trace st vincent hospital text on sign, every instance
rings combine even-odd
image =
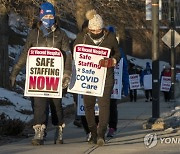
[[[69,84],[68,92],[76,93],[80,94],[97,96],[102,97],[103,94],[105,81],[107,68],[99,66],[99,61],[104,58],[108,58],[110,54],[110,49],[102,47],[95,46],[91,45],[79,44],[75,46],[73,55],[74,59],[74,64],[72,76],[70,86]]]
[[[63,56],[60,50],[56,48],[38,47],[33,47],[29,49],[26,64],[26,75],[25,92],[24,96],[47,97],[58,98],[62,98],[62,80],[64,64],[63,60]]]

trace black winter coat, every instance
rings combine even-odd
[[[128,71],[129,75],[138,74],[140,74],[140,70],[139,72],[135,66],[131,67],[128,69]]]
[[[51,47],[58,48],[62,53],[64,57],[65,63],[64,73],[70,75],[72,71],[72,56],[70,50],[69,44],[69,40],[65,32],[60,29],[57,26],[54,32],[51,31],[48,36],[44,36],[43,32],[39,29],[40,26],[30,31],[25,44],[24,49],[21,54],[18,60],[18,61],[13,68],[11,75],[12,76],[17,76],[17,75],[21,69],[25,66],[27,57],[27,53],[30,47]]]
[[[98,45],[95,44],[88,34],[88,32],[84,31],[78,34],[76,39],[73,45],[74,48],[76,46],[74,45],[81,44],[85,44],[90,45],[99,46],[111,49],[110,56],[109,58],[115,58],[117,62],[118,63],[120,59],[120,52],[117,40],[115,36],[112,32],[106,31],[108,30],[103,29],[103,31],[105,35],[103,41]],[[114,84],[114,67],[112,67],[107,69],[106,80],[106,86]]]

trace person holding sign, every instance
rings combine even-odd
[[[104,27],[103,20],[101,16],[94,10],[89,10],[86,14],[87,19],[89,20],[88,25],[88,30],[79,33],[73,45],[74,46],[74,50],[79,56],[79,62],[77,66],[82,65],[80,66],[84,66],[76,71],[82,71],[83,75],[78,75],[76,80],[85,80],[85,79],[89,82],[91,81],[95,85],[86,85],[86,83],[81,84],[81,88],[88,88],[87,93],[83,94],[84,103],[85,107],[85,114],[87,121],[89,129],[92,135],[89,143],[96,144],[100,146],[104,145],[105,141],[105,135],[107,127],[109,121],[110,103],[110,99],[114,83],[114,66],[119,62],[120,58],[120,54],[119,50],[118,43],[114,34],[107,31]],[[95,76],[97,72],[100,73],[107,69],[105,76],[105,82],[103,90],[104,90],[102,96],[95,95],[89,90],[97,92],[98,87],[95,83],[99,82],[99,76]],[[96,97],[99,107],[99,122],[97,127],[95,120],[94,108],[96,101]],[[92,58],[93,56],[97,58],[102,57],[97,64],[92,62]],[[92,74],[89,78],[88,74]],[[84,53],[89,53],[85,56]],[[76,46],[80,43],[79,47]],[[83,61],[84,58],[87,61]],[[91,67],[88,71],[87,69]],[[95,71],[92,70],[93,67]],[[76,57],[73,58],[76,60]],[[107,53],[111,53],[108,55]],[[83,74],[87,74],[86,76]]]
[[[69,83],[72,70],[72,56],[69,45],[69,40],[65,32],[58,28],[57,24],[55,20],[55,9],[53,5],[49,2],[41,3],[40,10],[40,22],[37,23],[37,27],[30,31],[25,44],[24,49],[20,56],[11,73],[10,78],[11,86],[14,86],[15,81],[17,76],[20,71],[24,66],[31,66],[30,70],[26,67],[26,82],[28,78],[29,79],[27,83],[29,82],[29,86],[26,86],[25,89],[28,88],[27,94],[31,95],[31,97],[34,97],[34,122],[33,127],[35,134],[31,144],[36,145],[40,145],[44,144],[44,132],[47,126],[45,125],[47,117],[46,110],[49,103],[48,98],[51,98],[54,108],[55,109],[53,114],[56,115],[57,120],[56,131],[55,135],[54,142],[58,141],[59,143],[63,143],[63,139],[62,137],[63,133],[63,129],[65,126],[63,117],[62,100],[62,89],[66,89]],[[33,75],[27,76],[28,73]],[[27,63],[25,62],[27,58]],[[60,95],[59,91],[61,91]],[[59,94],[56,96],[55,94]]]
[[[161,73],[161,92],[162,90],[164,94],[164,98],[165,102],[169,102],[171,97],[171,91],[170,93],[171,83],[171,69],[169,63],[167,66],[166,64],[162,72]]]
[[[141,88],[140,87],[140,76],[139,78],[140,71],[138,71],[134,64],[130,62],[129,65],[129,70],[128,68],[130,85],[129,87],[130,89],[130,101],[133,102],[133,101],[136,102],[137,100],[137,89]]]
[[[144,86],[145,94],[146,99],[145,102],[152,101],[152,70],[149,62],[146,62],[146,68],[141,72],[140,77],[140,81],[142,86]]]

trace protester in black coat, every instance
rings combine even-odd
[[[105,135],[107,128],[107,127],[109,120],[109,116],[110,108],[109,110],[110,103],[110,99],[114,83],[114,67],[120,59],[120,54],[119,50],[118,43],[114,34],[105,30],[103,25],[103,21],[100,15],[95,12],[94,10],[89,10],[86,15],[88,16],[89,13],[88,21],[89,19],[88,27],[88,31],[79,33],[74,43],[74,46],[78,44],[84,44],[98,46],[105,47],[111,49],[110,58],[106,59],[102,59],[100,62],[101,67],[108,67],[106,77],[105,86],[104,90],[103,97],[98,97],[99,113],[99,120],[98,129],[95,121],[94,108],[96,101],[96,97],[92,96],[86,95],[83,96],[84,100],[86,119],[87,119],[88,126],[92,134],[92,139],[91,137],[90,143],[97,143],[101,147],[104,143]]]
[[[66,88],[70,79],[72,63],[72,56],[70,50],[69,44],[69,40],[67,36],[64,31],[63,31],[59,28],[58,27],[55,21],[55,10],[52,4],[48,2],[44,2],[40,7],[41,8],[40,12],[40,16],[41,22],[37,23],[37,27],[30,31],[25,44],[24,49],[20,56],[18,61],[13,68],[13,69],[10,76],[11,85],[14,86],[15,81],[16,77],[20,71],[25,65],[26,63],[27,55],[29,48],[34,47],[50,47],[57,48],[62,52],[64,59],[64,70],[63,74],[62,87]],[[49,101],[46,100],[49,98],[41,97],[34,97],[34,125],[33,127],[35,131],[35,135],[33,141],[32,139],[32,144],[36,145],[43,144],[44,138],[44,131],[46,127],[45,125],[47,118],[47,106]],[[53,104],[55,108],[56,116],[57,129],[58,135],[55,135],[59,137],[60,138],[56,138],[60,143],[64,142],[62,140],[62,130],[65,126],[63,117],[63,113],[61,101],[63,99],[56,98],[52,98]]]
[[[129,75],[138,74],[140,74],[140,71],[136,68],[135,64],[131,63],[129,63],[129,67],[128,71]],[[133,102],[133,101],[136,102],[137,100],[137,89],[132,89],[128,90],[130,91],[130,101]]]

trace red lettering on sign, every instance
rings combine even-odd
[[[43,76],[39,76],[37,79],[37,89],[42,90],[44,89],[45,85],[45,80]]]
[[[36,76],[30,76],[29,81],[29,89],[36,89]]]
[[[33,89],[44,90],[48,90],[57,91],[59,81],[59,77],[50,77],[38,76],[40,77],[34,76],[30,76],[29,81],[29,89]]]
[[[58,87],[59,79],[59,77],[49,77],[51,78],[47,77],[46,78],[46,88],[47,90],[51,90],[51,89],[56,91]]]

